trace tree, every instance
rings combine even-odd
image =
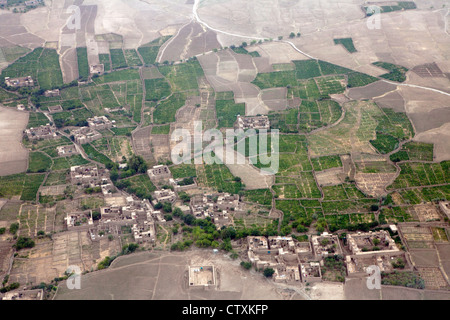
[[[244,269],[248,270],[250,269],[252,265],[251,262],[246,262],[242,261],[240,264]]]
[[[172,212],[172,204],[169,202],[164,202],[162,208],[164,212],[168,213]]]
[[[12,234],[16,234],[16,233],[19,228],[19,224],[17,223],[13,223],[10,225],[9,232]]]
[[[291,39],[295,37],[295,33],[293,32],[291,32],[289,36],[290,39],[291,37]]]
[[[28,237],[24,237],[20,236],[17,241],[15,245],[16,249],[19,250],[23,249],[24,248],[32,248],[35,246],[35,242]]]
[[[275,270],[271,268],[267,268],[265,269],[264,269],[263,273],[265,277],[270,278],[268,277],[272,277],[273,273],[274,275]]]

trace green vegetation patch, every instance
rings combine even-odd
[[[244,193],[244,200],[250,202],[252,202],[267,206],[271,206],[273,197],[271,192],[270,189],[256,189],[254,190],[245,190]]]
[[[152,129],[151,134],[155,134],[159,135],[164,134],[169,134],[170,132],[170,125],[165,125],[161,126],[153,126]]]
[[[31,173],[44,172],[48,171],[51,167],[52,165],[52,161],[50,157],[45,154],[41,152],[31,152],[29,155],[29,166],[27,172]]]
[[[112,163],[111,159],[110,159],[105,155],[96,150],[91,144],[86,144],[82,145],[83,148],[88,157],[93,160],[101,163],[108,166],[109,165]]]
[[[195,165],[191,164],[181,164],[174,166],[170,167],[170,170],[174,179],[196,177],[197,173],[196,170]]]
[[[338,39],[334,39],[334,41],[335,45],[342,44],[346,50],[350,53],[358,52],[354,46],[352,38],[340,38]]]
[[[405,75],[408,70],[407,68],[393,64],[384,62],[374,62],[373,65],[377,66],[389,71],[389,73],[383,74],[380,77],[393,81],[400,82],[404,82],[406,79],[406,75]]]
[[[399,151],[395,153],[390,156],[390,160],[395,162],[411,160],[414,161],[433,161],[433,155],[434,145],[429,143],[417,142],[412,141],[412,142],[405,143]]]
[[[197,79],[204,75],[203,70],[197,59],[193,59],[185,63],[169,66],[160,66],[159,70],[166,78],[169,82],[173,92],[182,91],[194,90],[198,90],[198,86]]]
[[[122,49],[110,49],[110,53],[112,66],[112,69],[117,69],[124,68],[128,66],[124,53]]]
[[[146,100],[149,101],[158,101],[167,97],[171,94],[171,89],[169,83],[164,79],[146,79],[145,81],[146,95]]]
[[[381,272],[381,280],[383,285],[387,285],[400,286],[411,288],[420,289],[425,289],[425,282],[420,276],[413,272],[407,271],[395,271],[391,273]]]
[[[241,54],[247,54],[252,56],[253,57],[260,57],[260,54],[256,51],[251,52],[247,51],[244,47],[241,46],[237,47],[234,46],[230,48],[236,53]]]
[[[337,155],[333,155],[331,156],[324,156],[315,158],[311,158],[311,160],[313,167],[315,171],[321,171],[332,168],[341,167],[343,166],[340,157]]]
[[[171,36],[164,36],[153,41],[138,48],[138,51],[145,63],[146,64],[155,64],[156,59],[160,48],[170,37]]]
[[[385,134],[377,132],[376,135],[376,140],[370,140],[370,142],[381,154],[385,154],[391,152],[397,148],[399,144],[399,140],[396,138],[388,134]]]
[[[77,49],[77,55],[78,67],[79,77],[84,79],[89,77],[90,71],[88,60],[87,49],[86,47],[80,47],[78,48]]]
[[[9,77],[13,78],[30,76],[37,82],[41,89],[49,89],[63,85],[63,81],[62,74],[59,62],[59,57],[56,50],[45,48],[36,48],[36,49],[17,60],[2,71],[1,80],[0,82],[3,82],[4,77]]]
[[[219,122],[219,128],[232,128],[236,120],[237,115],[245,115],[245,103],[235,103],[234,100],[216,100],[216,110],[217,118]]]

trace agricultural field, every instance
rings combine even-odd
[[[197,79],[204,75],[203,70],[196,58],[185,63],[169,66],[161,66],[158,68],[161,73],[167,80],[170,84],[172,92],[176,92],[191,91],[198,92],[198,84]]]
[[[111,60],[112,66],[111,64],[112,69],[118,69],[125,68],[128,66],[127,62],[125,58],[124,51],[121,49],[110,49],[110,54]]]
[[[311,160],[313,167],[315,171],[321,171],[332,168],[341,167],[342,167],[342,163],[340,157],[335,155],[331,155],[333,156],[326,156],[314,158],[311,158]]]
[[[41,89],[49,89],[60,86],[63,84],[62,74],[58,55],[56,50],[47,48],[36,48],[31,52],[17,60],[2,71],[1,75],[2,83],[5,76],[13,78],[31,76],[33,80],[36,80]]]
[[[155,101],[155,102],[166,98],[170,96],[171,92],[171,89],[169,83],[164,79],[145,79],[146,96],[146,100],[149,101]]]
[[[382,6],[383,2],[377,4],[380,5],[380,13],[386,13],[395,11],[408,10],[417,9],[416,4],[412,1],[398,1],[396,5],[383,5]],[[374,14],[376,12],[372,9],[371,11],[370,7],[364,7],[364,11],[366,12],[366,16],[370,16]]]
[[[12,175],[4,177],[0,177],[0,194],[2,194],[2,197],[11,198],[17,195],[21,201],[35,201],[37,192],[40,186],[44,182],[45,174],[41,173],[39,174],[22,174]]]
[[[341,44],[349,53],[353,53],[357,51],[355,47],[354,46],[352,38],[340,38],[338,39],[334,39],[334,43],[337,45]]]
[[[253,57],[260,57],[260,54],[256,51],[249,52],[242,46],[236,47],[234,46],[230,48],[236,53],[241,54],[248,54],[252,56]]]
[[[272,196],[273,198],[271,191],[268,189],[257,189],[253,190],[248,190],[244,191],[244,201],[246,201],[261,204],[259,205],[270,206],[272,205]]]
[[[148,65],[155,64],[158,53],[161,46],[169,39],[170,39],[170,36],[166,36],[157,39],[153,41],[138,48],[138,51],[147,66]]]
[[[90,72],[90,70],[88,60],[87,48],[85,47],[79,47],[81,48],[77,48],[77,53],[78,69],[79,77],[85,79],[89,76]]]
[[[377,132],[376,135],[376,139],[374,140],[370,140],[370,142],[381,154],[385,154],[389,153],[393,151],[397,148],[399,144],[399,140],[392,136],[388,134],[385,134]]]
[[[29,121],[27,127],[28,128],[35,128],[40,126],[45,125],[50,122],[49,121],[48,119],[43,113],[39,113],[35,112],[36,113],[30,113],[29,116]]]
[[[245,115],[245,103],[235,103],[234,100],[216,100],[216,113],[218,121],[218,128],[232,128],[236,120],[236,115]]]
[[[109,158],[104,154],[100,152],[90,144],[89,143],[82,145],[82,146],[85,152],[90,159],[106,165],[110,164],[112,162],[110,158]]]
[[[127,158],[133,154],[130,140],[126,137],[120,136],[114,136],[112,137],[104,137],[98,140],[91,142],[91,144],[97,151],[102,153],[115,162],[120,161],[124,156]]]
[[[434,145],[429,143],[416,142],[411,142],[405,143],[399,151],[395,153],[390,156],[390,160],[394,162],[405,161],[433,161],[433,153]]]
[[[140,198],[152,199],[151,194],[156,188],[146,173],[143,175],[138,175],[125,179],[119,181],[126,185],[125,190],[129,193],[134,194]]]
[[[298,108],[292,108],[286,110],[282,112],[273,112],[268,115],[270,122],[271,129],[278,129],[282,133],[298,133],[298,117],[299,113]]]
[[[106,72],[110,72],[111,70],[111,62],[110,55],[108,54],[99,54],[99,62],[104,65],[104,71]]]
[[[219,164],[205,165],[207,164],[197,166],[197,180],[199,184],[204,186],[213,188],[219,192],[227,192],[233,194],[237,194],[242,188],[242,183],[239,181],[237,181],[228,168],[223,164]]]
[[[151,134],[158,135],[166,135],[170,133],[170,125],[164,125],[160,126],[153,126],[152,129]]]
[[[181,164],[179,165],[172,166],[171,165],[170,170],[174,179],[184,178],[191,177],[196,177],[197,175],[195,165],[191,164]]]
[[[142,62],[138,55],[137,51],[133,49],[125,49],[124,51],[124,55],[127,62],[127,64],[129,67],[133,67],[142,66]]]
[[[31,152],[29,155],[29,166],[27,172],[29,173],[33,173],[44,172],[49,171],[52,165],[52,161],[50,157],[49,157],[43,153],[39,152]]]
[[[394,182],[394,183],[389,186],[389,189],[400,189],[432,185],[438,185],[450,183],[450,161],[445,161],[440,163],[429,163],[411,162],[398,164],[401,169],[400,174]]]
[[[383,74],[379,76],[381,77],[390,80],[398,82],[403,82],[407,79],[405,75],[408,70],[407,68],[389,63],[383,62],[374,62],[373,65],[384,69],[389,71],[389,73]]]

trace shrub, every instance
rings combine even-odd
[[[274,275],[275,270],[271,268],[267,268],[265,269],[264,269],[263,273],[265,277],[272,277],[273,273]]]
[[[17,241],[15,245],[16,249],[19,250],[23,249],[24,248],[31,248],[35,246],[35,242],[29,238],[28,237],[24,237],[20,236]]]
[[[244,269],[249,270],[252,266],[251,262],[246,262],[242,261],[240,264]]]

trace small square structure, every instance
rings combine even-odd
[[[215,270],[213,266],[192,266],[190,267],[189,268],[189,286],[191,287],[200,286],[207,287],[211,286],[215,286],[216,280]]]

